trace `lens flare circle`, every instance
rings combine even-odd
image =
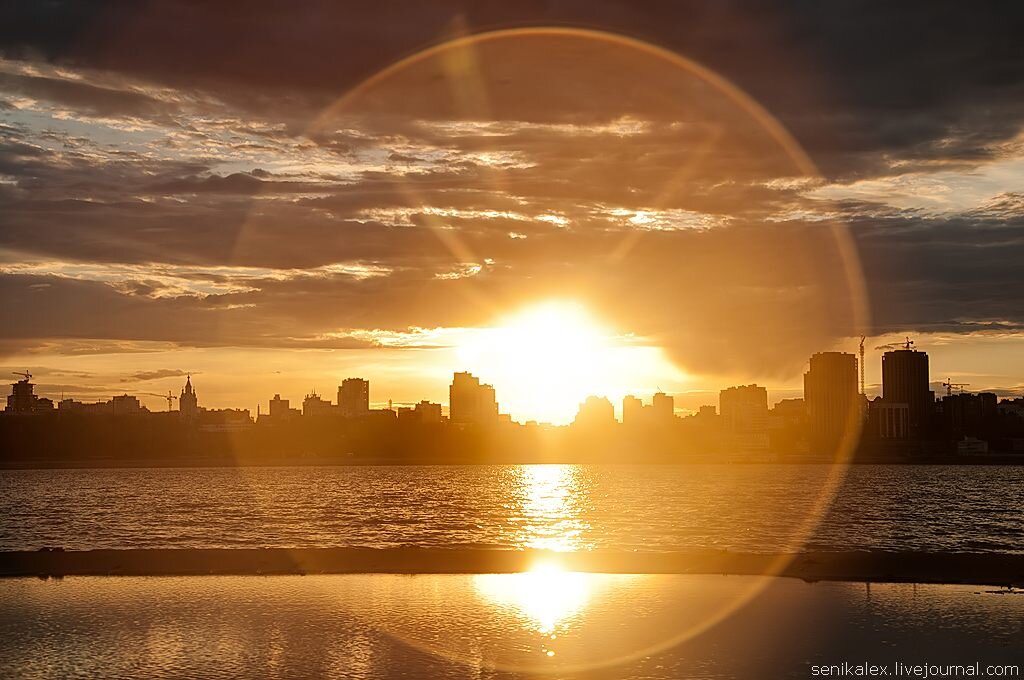
[[[449,220],[521,220],[514,207],[467,205],[457,209],[431,210],[423,186],[442,191],[452,187],[504,196],[515,195],[510,172],[530,165],[529,155],[503,146],[511,120],[523,136],[559,128],[570,136],[622,140],[646,133],[644,119],[628,114],[632,100],[651,106],[662,101],[667,109],[681,101],[706,117],[679,124],[708,132],[704,151],[695,150],[693,164],[657,176],[663,190],[647,209],[623,212],[612,205],[604,212],[607,219],[621,219],[631,230],[607,243],[609,262],[621,262],[661,229],[700,230],[711,227],[701,221],[710,218],[673,205],[674,192],[697,172],[696,165],[724,164],[744,149],[783,176],[814,180],[819,175],[810,159],[778,121],[748,95],[713,71],[674,52],[625,36],[585,29],[537,27],[487,32],[453,39],[401,60],[376,73],[331,104],[311,124],[306,135],[330,142],[332,134],[345,136],[354,146],[364,140],[358,127],[339,128],[337,124],[388,119],[394,148],[382,165],[409,156],[422,166],[389,178],[379,191],[394,191],[403,197],[408,211],[395,210],[387,217],[399,223],[413,212],[428,225],[453,258],[454,269],[443,276],[469,282],[484,265],[473,239],[450,227]],[[585,575],[566,574],[550,567],[522,575],[480,575],[473,580],[478,594],[498,607],[512,607],[544,635],[558,634],[559,627],[584,617],[594,595]],[[815,238],[827,239],[839,284],[829,283],[838,290],[807,316],[827,312],[845,316],[857,332],[868,324],[865,287],[857,255],[845,226],[830,219],[818,221]],[[819,523],[841,483],[859,435],[860,415],[850,412],[845,431],[813,503],[796,511],[788,542],[763,575],[779,575]],[[659,632],[656,640],[628,654],[604,657],[598,649],[584,668],[604,667],[649,655],[685,642],[727,617],[762,590],[768,579],[752,579],[749,586],[728,598],[697,623]],[[636,81],[632,90],[602,96],[620,96],[625,114],[600,124],[572,116],[571,105],[588,106],[586,84],[599,80],[592,68],[614,73],[616,63],[627,74],[614,82]],[[432,186],[431,168],[457,157],[445,145],[446,136],[458,136],[466,143],[474,163],[487,170],[480,185],[459,185],[456,178],[438,176]],[[489,661],[459,657],[447,646],[411,635],[399,626],[389,631],[411,645],[464,662],[507,670],[525,670]],[[509,298],[467,285],[462,288],[463,302],[484,309],[495,319],[511,307]],[[536,65],[551,55],[551,74],[537,73],[537,82],[508,89],[510,63],[518,59]],[[537,98],[546,98],[564,114],[560,122],[533,118],[521,100],[534,84]],[[573,217],[551,209],[527,217],[555,231],[572,227]],[[793,251],[791,266],[822,276],[815,253]],[[407,131],[433,131],[438,142],[432,147],[408,148]],[[555,652],[528,670],[565,669]],[[241,248],[254,232],[255,214],[240,231],[236,247]],[[598,67],[589,66],[585,58],[596,45],[606,60]],[[630,169],[644,170],[623,157],[622,182],[630,182]],[[546,502],[556,502],[539,487],[524,492]],[[603,210],[600,197],[580,196],[591,205]],[[708,112],[724,111],[731,106],[731,117],[724,121]],[[719,154],[715,148],[724,138],[734,145]],[[579,77],[550,82],[576,68]],[[658,286],[659,271],[651,271],[648,284]],[[551,191],[567,189],[552,175]],[[526,474],[522,484],[545,484]],[[566,547],[553,538],[547,547]],[[702,97],[712,103],[702,110]]]

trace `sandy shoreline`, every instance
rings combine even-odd
[[[677,553],[633,553],[602,551],[563,553],[532,551],[404,548],[388,549],[350,548],[312,548],[292,549],[268,548],[264,549],[141,549],[74,551],[34,551],[0,552],[0,577],[47,577],[113,575],[138,576],[332,574],[386,573],[405,574],[512,573],[528,570],[539,561],[554,560],[568,570],[604,573],[761,575],[766,573],[812,581],[900,582],[1024,586],[1024,554],[964,553],[821,552],[793,554],[757,554],[708,551]]]

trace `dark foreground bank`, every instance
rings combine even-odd
[[[195,575],[346,574],[368,573],[431,574],[516,573],[526,571],[541,561],[555,561],[565,570],[598,573],[755,575],[770,574],[808,580],[974,584],[1024,587],[1024,555],[1008,554],[857,552],[826,552],[791,554],[750,554],[714,551],[678,553],[637,553],[596,551],[572,553],[537,551],[488,550],[319,548],[315,549],[151,549],[72,551],[0,552],[0,577],[50,577],[100,575],[151,576]]]

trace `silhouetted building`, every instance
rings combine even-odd
[[[797,398],[779,400],[768,412],[768,429],[800,428],[806,424],[807,416],[807,408],[804,399]]]
[[[997,404],[997,412],[1008,416],[1020,418],[1024,421],[1024,397],[1021,397],[1013,399],[1005,398]]]
[[[198,420],[199,430],[207,432],[237,432],[246,430],[253,425],[248,409],[201,409]]]
[[[753,385],[730,387],[720,392],[720,399],[719,410],[724,423],[733,432],[762,432],[766,429],[768,409],[766,388]]]
[[[652,409],[651,413],[654,420],[662,423],[671,421],[674,417],[674,398],[662,392],[654,393],[652,404]]]
[[[333,415],[335,412],[334,407],[329,401],[322,399],[314,390],[306,395],[303,401],[302,414],[305,417],[318,417],[328,415]]]
[[[6,413],[28,415],[49,412],[53,411],[53,404],[52,400],[34,395],[34,384],[30,382],[30,374],[25,374],[24,378],[12,384],[12,393],[7,398]]]
[[[424,400],[417,403],[414,407],[414,411],[417,415],[420,422],[424,424],[442,423],[442,405]]]
[[[487,425],[496,423],[498,419],[498,407],[494,388],[490,385],[480,383],[479,379],[467,372],[455,372],[449,392],[450,421],[454,423]]]
[[[641,399],[628,394],[623,400],[623,424],[633,427],[639,425],[643,425],[648,427],[672,423],[675,417],[674,410],[674,398],[662,392],[654,394],[651,405],[644,405]]]
[[[198,417],[199,411],[197,395],[191,383],[189,374],[185,385],[179,396],[179,410],[181,418],[192,419]]]
[[[359,378],[345,378],[338,390],[338,407],[342,416],[348,418],[365,417],[369,412],[369,381]]]
[[[853,437],[860,427],[861,411],[859,393],[858,363],[855,355],[841,352],[823,352],[814,354],[810,359],[809,369],[804,375],[804,397],[811,450],[817,453],[834,452],[846,436]]]
[[[580,405],[573,424],[579,427],[606,427],[616,423],[613,404],[605,397],[589,396]]]
[[[993,393],[983,393],[977,394],[964,393],[948,395],[940,401],[940,406],[944,429],[955,435],[974,435],[985,431],[993,422],[998,414],[997,405],[997,395]]]
[[[927,353],[908,348],[888,351],[883,354],[882,363],[882,397],[886,404],[906,404],[908,408],[908,436],[917,437],[924,433],[931,419],[934,408],[934,394],[929,388],[929,365]]]
[[[622,421],[624,425],[633,426],[640,424],[642,421],[644,408],[642,400],[632,395],[628,395],[623,398],[622,409]]]
[[[703,405],[700,406],[696,415],[702,418],[713,418],[717,417],[717,408],[713,405]]]
[[[719,409],[723,425],[728,432],[732,433],[734,443],[739,449],[755,450],[766,449],[768,445],[767,424],[768,412],[766,387],[751,385],[731,387],[721,391]]]
[[[888,403],[882,397],[878,397],[869,403],[867,430],[870,434],[881,439],[906,439],[909,435],[909,406],[904,403]]]
[[[111,401],[111,412],[115,415],[137,415],[148,411],[141,404],[137,397],[126,394],[122,395],[114,396]]]
[[[290,407],[290,400],[281,398],[280,394],[275,394],[273,398],[269,401],[269,410],[268,414],[272,421],[282,421],[297,417],[301,415],[301,411]]]
[[[110,400],[102,402],[82,402],[69,398],[64,398],[58,404],[58,411],[62,413],[71,413],[81,415],[112,415],[113,411],[113,405]]]

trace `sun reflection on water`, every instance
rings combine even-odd
[[[530,629],[552,640],[557,639],[557,635],[583,614],[592,594],[594,578],[592,574],[565,571],[555,562],[543,562],[534,566],[530,571],[514,574],[481,574],[473,577],[473,584],[476,591],[494,606],[510,613],[522,622],[524,628]],[[546,647],[545,651],[551,657],[554,651]]]
[[[522,507],[524,535],[518,540],[523,548],[568,552],[587,548],[582,539],[583,531],[589,527],[580,516],[584,492],[580,467],[568,465],[525,465],[517,468],[519,491]]]

